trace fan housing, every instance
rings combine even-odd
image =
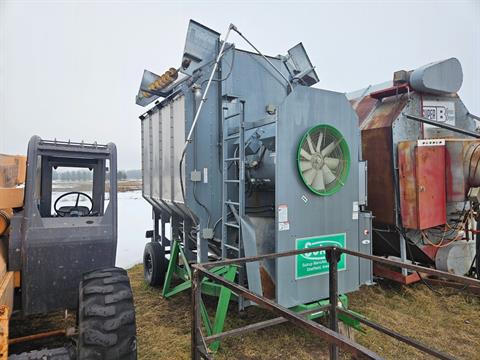
[[[350,164],[350,155],[348,146],[344,137],[337,129],[332,126],[324,124],[320,124],[307,131],[302,138],[298,146],[297,157],[298,170],[301,178],[310,191],[318,195],[326,196],[334,194],[341,189],[345,183],[349,174]]]

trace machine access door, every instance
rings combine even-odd
[[[29,145],[24,215],[22,226],[21,253],[21,282],[23,311],[27,314],[45,313],[57,310],[75,308],[77,304],[79,284],[83,274],[92,270],[114,266],[117,240],[117,203],[115,146],[111,144],[105,145],[50,142],[33,137]],[[75,180],[64,180],[73,174]]]

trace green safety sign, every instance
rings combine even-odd
[[[325,251],[314,252],[296,255],[296,279],[300,279],[318,275],[328,273],[329,269],[329,265],[326,256]],[[300,238],[296,239],[296,250],[300,250],[310,248],[322,246],[335,246],[345,248],[346,238],[346,233],[341,233],[339,234],[334,234],[310,237],[306,238]],[[346,270],[346,254],[342,254],[339,262],[338,263],[338,270]]]

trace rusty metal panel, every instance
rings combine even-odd
[[[465,200],[466,193],[468,192],[468,170],[464,169],[470,159],[471,152],[468,152],[466,149],[471,142],[462,140],[454,140],[448,139],[446,142],[446,187],[447,202],[460,202]]]
[[[399,142],[398,147],[398,157],[400,188],[400,205],[401,209],[402,223],[405,228],[421,230],[444,224],[446,221],[446,179],[445,175],[446,165],[445,146],[443,140],[437,141],[439,143],[434,145],[429,145],[427,140],[420,142],[412,141]]]
[[[362,150],[363,158],[368,161],[368,209],[373,212],[376,221],[385,224],[395,225],[395,194],[393,176],[392,139],[391,129],[387,127],[362,131]]]
[[[476,187],[480,186],[480,141],[477,140],[473,141],[468,141],[464,140],[463,143],[463,165],[465,180],[465,191],[464,195],[466,195],[468,191],[468,187]]]
[[[445,172],[445,144],[438,146],[417,146],[416,155],[416,170],[418,186],[417,188],[418,198],[418,229],[425,229],[446,223],[446,195]]]
[[[417,196],[415,169],[415,155],[416,141],[405,141],[399,143],[397,147],[398,159],[400,194],[400,204],[402,223],[405,228],[416,229],[418,228]]]
[[[367,96],[361,99],[356,99],[352,104],[358,116],[359,120],[359,126],[363,125],[362,124],[370,113],[371,113],[378,101],[378,100],[373,98],[369,96]]]
[[[376,99],[380,99],[406,93],[409,91],[409,84],[405,83],[400,85],[395,85],[391,87],[384,89],[379,90],[371,93],[370,94],[371,97]]]
[[[379,103],[375,109],[364,121],[361,126],[362,131],[372,129],[386,127],[391,127],[393,123],[407,103],[408,98],[405,94],[398,96],[394,96],[384,99]],[[357,116],[362,108],[357,106]],[[390,152],[393,150],[389,150]]]

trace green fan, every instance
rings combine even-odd
[[[340,132],[335,128],[329,125],[322,124],[312,128],[305,133],[300,142],[298,148],[297,157],[298,169],[301,177],[306,186],[315,194],[325,196],[335,194],[345,183],[348,176],[350,165],[350,157],[348,145]]]

